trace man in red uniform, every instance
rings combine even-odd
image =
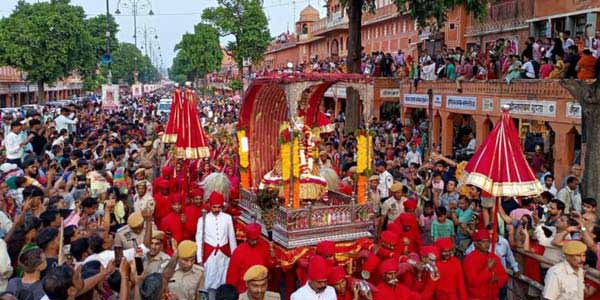
[[[319,242],[316,246],[315,254],[312,255],[308,254],[298,260],[298,265],[296,271],[300,285],[304,285],[308,279],[307,274],[308,265],[313,256],[316,255],[323,257],[328,263],[330,267],[335,266],[335,242],[326,240],[326,241]]]
[[[193,189],[190,193],[190,197],[192,201],[191,205],[187,205],[182,213],[185,215],[186,221],[184,224],[184,234],[186,240],[195,240],[196,228],[198,220],[202,215],[203,203],[203,190],[199,189]]]
[[[423,268],[417,268],[417,274],[415,274],[415,279],[413,285],[408,287],[412,290],[420,292],[422,300],[428,300],[432,299],[439,277],[439,272],[433,268],[437,268],[436,261],[439,256],[438,249],[434,246],[427,245],[429,246],[423,246],[419,251]]]
[[[463,268],[465,272],[465,281],[467,284],[468,299],[473,300],[498,300],[500,289],[508,282],[508,276],[498,256],[494,253],[489,253],[490,245],[490,238],[489,233],[485,230],[476,230],[472,236],[472,240],[475,246],[475,251],[466,256],[463,262]]]
[[[378,256],[370,252],[362,266],[361,273],[361,278],[369,282],[370,284],[375,285],[379,284],[380,280],[379,274],[377,272],[379,265],[381,261]]]
[[[410,242],[409,252],[416,252],[422,245],[417,219],[414,213],[402,213],[394,222],[395,226],[391,226],[397,229],[401,228],[401,232],[396,232],[400,240],[407,237]]]
[[[435,300],[467,300],[467,295],[464,278],[464,275],[461,263],[453,254],[454,246],[452,237],[445,237],[437,239],[434,245],[440,250],[440,259],[436,263],[440,277],[434,293]]]
[[[350,283],[346,277],[346,273],[342,266],[335,266],[332,270],[329,276],[328,281],[328,285],[332,286],[335,290],[337,298],[337,300],[354,300],[354,292],[351,287]]]
[[[397,245],[398,239],[398,235],[391,231],[383,231],[380,236],[380,243],[379,247],[376,251],[377,256],[382,260],[389,259],[387,258],[397,257],[395,250]]]
[[[160,224],[160,222],[164,217],[170,213],[171,209],[171,204],[168,198],[170,193],[170,188],[169,181],[163,178],[159,178],[155,180],[155,187],[154,191],[153,196],[155,203],[154,217],[156,223]]]
[[[399,283],[397,278],[398,268],[398,259],[387,259],[380,264],[379,272],[382,277],[382,282],[376,286],[376,290],[373,295],[373,300],[420,300],[421,296],[419,293],[413,292],[403,285]]]
[[[227,271],[226,279],[226,283],[234,285],[240,294],[246,291],[246,285],[243,280],[243,276],[248,269],[255,265],[262,265],[269,268],[273,265],[273,258],[268,243],[261,239],[261,226],[256,223],[249,223],[245,228],[246,241],[237,247],[232,254]]]
[[[153,190],[157,191],[157,184],[159,180],[166,180],[169,184],[170,192],[173,187],[174,189],[175,182],[174,178],[175,174],[175,170],[173,166],[169,165],[166,165],[162,167],[161,172],[161,176],[155,179],[153,183]]]
[[[165,217],[160,221],[159,229],[165,232],[171,232],[172,236],[178,243],[184,240],[184,223],[186,223],[185,216],[182,214],[181,209],[182,208],[181,203],[182,199],[180,195],[176,193],[169,196],[169,199],[171,203],[171,212]]]

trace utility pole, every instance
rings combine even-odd
[[[110,50],[111,45],[111,41],[110,22],[110,15],[109,0],[106,0],[106,15],[107,19],[106,24],[107,28],[106,29],[106,53],[109,58],[111,55],[111,48]],[[107,75],[107,79],[109,84],[112,84],[112,79],[111,62],[109,61],[107,65],[108,70]]]

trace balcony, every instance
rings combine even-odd
[[[470,37],[479,36],[492,33],[496,33],[521,29],[527,28],[528,24],[526,21],[534,16],[534,0],[511,0],[491,5],[488,11],[488,14],[483,21],[478,21],[473,18],[471,22],[471,26],[467,27],[465,36]]]
[[[317,35],[325,33],[331,30],[338,29],[347,29],[348,19],[347,15],[342,15],[341,10],[340,12],[336,12],[325,18],[320,19],[313,24],[312,29],[313,35]]]

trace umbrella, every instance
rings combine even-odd
[[[210,151],[208,145],[208,139],[201,125],[197,108],[197,101],[195,93],[191,88],[187,88],[183,95],[182,109],[180,114],[181,122],[181,126],[177,133],[177,139],[175,145],[175,156],[180,159],[200,159],[210,157]]]
[[[178,132],[180,127],[181,121],[181,114],[182,106],[181,91],[179,87],[177,87],[173,93],[173,97],[168,121],[162,139],[164,143],[172,144],[176,142]]]
[[[476,186],[496,197],[532,196],[537,195],[543,192],[541,184],[532,171],[522,151],[518,134],[511,117],[509,113],[509,107],[502,107],[503,111],[501,119],[483,143],[477,150],[466,166],[464,171],[468,173],[465,177],[464,183]]]

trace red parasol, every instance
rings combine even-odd
[[[182,110],[180,115],[181,119],[181,126],[177,133],[177,140],[175,146],[175,157],[182,159],[200,159],[210,157],[210,151],[208,145],[208,140],[200,123],[195,92],[188,86],[183,94]]]
[[[501,119],[483,143],[477,150],[464,169],[468,173],[465,178],[464,183],[476,186],[496,197],[530,196],[537,195],[543,192],[541,184],[532,171],[522,151],[517,131],[510,115],[508,107],[503,107],[503,111]]]
[[[164,144],[165,143],[172,144],[176,142],[177,138],[177,134],[179,130],[181,121],[182,100],[181,97],[181,90],[178,85],[173,93],[173,97],[169,117],[162,140]]]

